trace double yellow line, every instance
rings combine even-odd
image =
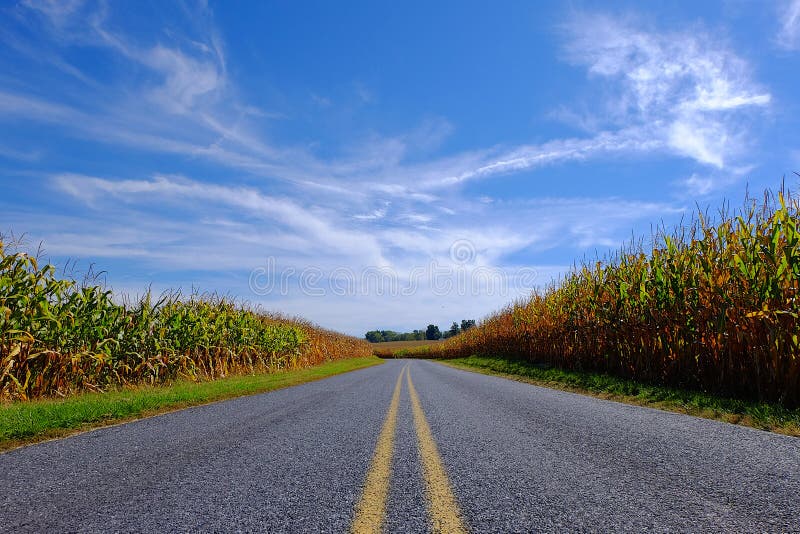
[[[408,364],[401,371],[396,383],[385,421],[380,433],[371,465],[367,474],[361,498],[356,507],[356,511],[351,531],[356,534],[381,532],[386,512],[386,505],[391,475],[391,467],[402,380],[405,372],[411,401],[419,451],[421,457],[430,517],[434,532],[453,533],[463,533],[467,532],[460,515],[459,509],[440,456],[408,369]]]
[[[391,470],[391,465],[400,394],[403,374],[407,370],[404,366],[397,380],[385,421],[379,436],[371,466],[367,474],[361,499],[356,508],[356,512],[351,531],[355,534],[374,532],[380,532],[385,513]]]

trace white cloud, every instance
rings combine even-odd
[[[22,5],[39,12],[43,15],[56,27],[61,27],[69,23],[75,14],[85,4],[84,0],[23,0]]]
[[[741,124],[734,125],[734,114],[769,105],[772,96],[752,80],[747,63],[733,52],[719,36],[713,36],[699,28],[679,31],[647,31],[629,20],[612,18],[607,16],[580,14],[567,26],[569,58],[576,63],[587,66],[591,75],[616,81],[621,92],[605,105],[612,122],[625,127],[635,126],[652,138],[663,140],[667,147],[678,154],[689,157],[700,163],[721,168],[741,154],[741,136],[733,134]]]
[[[475,248],[478,264],[491,265],[502,262],[505,255],[527,247],[546,248],[559,244],[573,246],[569,239],[570,234],[579,235],[586,241],[589,227],[593,228],[592,243],[600,245],[619,240],[620,231],[626,232],[634,221],[679,212],[683,209],[666,204],[635,202],[618,199],[563,199],[553,198],[519,202],[497,201],[490,203],[460,201],[461,216],[451,219],[438,219],[433,212],[421,213],[403,210],[395,217],[388,219],[388,205],[369,215],[387,219],[387,227],[360,229],[339,211],[317,206],[304,206],[291,199],[267,195],[251,187],[209,184],[174,176],[159,176],[146,180],[115,180],[65,173],[53,177],[53,183],[57,188],[84,203],[98,216],[123,211],[133,220],[147,219],[154,210],[167,215],[178,206],[185,222],[197,221],[203,225],[212,224],[221,231],[230,231],[243,240],[249,230],[268,231],[284,243],[295,242],[289,253],[312,256],[318,260],[347,257],[363,264],[405,266],[410,268],[434,257],[443,262],[449,261],[450,243],[469,238]],[[469,223],[473,220],[492,221],[477,228]],[[419,224],[432,225],[421,229],[414,227]]]
[[[154,90],[155,97],[168,109],[174,112],[183,112],[193,108],[198,99],[219,89],[223,81],[219,68],[213,62],[200,60],[185,55],[179,51],[161,46],[156,46],[146,54],[144,61],[154,69],[163,73],[165,80],[164,85]]]
[[[375,241],[366,235],[337,227],[321,211],[306,208],[291,200],[265,195],[252,188],[222,186],[197,182],[180,177],[158,176],[151,180],[112,180],[72,174],[61,174],[54,178],[55,184],[63,191],[93,206],[97,206],[108,201],[108,197],[114,197],[124,203],[142,204],[144,196],[149,206],[159,204],[165,207],[174,203],[189,204],[195,210],[206,210],[223,205],[245,212],[283,227],[288,227],[299,233],[308,245],[313,244],[315,251],[325,250],[329,254],[333,253],[349,255],[360,258],[368,258],[379,264],[384,262]]]
[[[705,89],[698,89],[697,99],[692,101],[684,102],[682,105],[685,109],[695,111],[718,111],[735,109],[740,107],[749,106],[763,106],[769,104],[771,100],[771,95],[765,93],[752,95],[745,94],[735,95],[731,95],[727,89],[716,92],[717,93],[710,92]],[[714,85],[728,85],[719,80],[715,80]]]
[[[65,173],[52,177],[52,183],[63,194],[52,196],[59,204],[48,214],[4,213],[4,220],[25,221],[25,230],[36,240],[42,239],[49,254],[92,262],[130,261],[137,268],[124,279],[112,278],[111,283],[134,289],[146,287],[151,279],[170,280],[186,289],[193,285],[206,289],[220,289],[259,302],[259,296],[249,292],[246,279],[251,269],[264,265],[266,258],[275,258],[278,269],[299,273],[308,267],[319,268],[325,278],[342,266],[358,274],[371,267],[390,268],[407,284],[415,269],[425,268],[435,261],[438,266],[466,268],[468,273],[481,267],[498,268],[509,274],[516,268],[508,260],[509,255],[524,251],[537,273],[536,284],[545,284],[567,267],[535,267],[537,255],[556,247],[580,252],[591,247],[615,247],[624,242],[635,222],[650,221],[681,212],[684,208],[666,203],[633,201],[616,198],[545,198],[534,200],[495,200],[490,203],[455,197],[441,210],[413,211],[414,203],[384,205],[380,226],[347,215],[359,205],[318,205],[271,194],[250,185],[222,185],[176,176],[157,175],[146,179],[113,179]],[[350,298],[331,295],[322,298],[303,295],[296,286],[288,293],[263,299],[265,307],[301,314],[329,326],[357,333],[373,320],[376,328],[392,320],[402,327],[415,328],[419,309],[431,309],[429,321],[446,322],[484,315],[520,294],[465,296],[455,292],[437,297],[424,285],[408,297],[382,298],[372,292]],[[451,258],[451,244],[467,239],[472,250],[468,265]],[[399,316],[391,313],[396,305],[404,310]],[[77,211],[79,216],[60,215]]]
[[[708,176],[701,176],[695,173],[693,173],[690,177],[680,182],[680,185],[682,185],[690,196],[702,196],[707,194],[713,190],[714,186],[714,180]]]
[[[436,188],[454,185],[470,180],[522,171],[564,161],[585,159],[589,157],[619,153],[651,152],[660,149],[663,143],[659,140],[649,139],[640,135],[635,130],[623,130],[615,133],[603,132],[590,139],[570,139],[554,141],[539,145],[521,146],[488,154],[467,154],[459,160],[455,158],[432,164],[421,175],[428,178],[420,183],[421,187]]]
[[[29,162],[40,160],[42,156],[42,152],[38,150],[20,150],[0,145],[0,157]]]
[[[681,154],[692,158],[699,162],[720,168],[724,167],[723,155],[729,140],[727,131],[718,124],[711,123],[707,124],[698,121],[693,117],[689,116],[677,120],[670,125],[668,136],[668,141],[672,149]]]
[[[433,221],[433,217],[429,215],[418,213],[408,213],[401,215],[400,219],[408,221],[413,224],[424,225]]]
[[[785,0],[781,3],[780,14],[780,30],[776,38],[778,46],[790,50],[797,50],[800,45],[800,0]]]
[[[68,106],[49,102],[32,97],[6,92],[0,91],[0,111],[5,117],[17,116],[34,119],[45,122],[52,122],[65,124],[72,123],[78,119],[83,118],[83,114],[76,110]]]
[[[355,219],[368,221],[371,220],[377,220],[382,219],[386,216],[390,203],[386,202],[384,206],[381,208],[376,209],[369,213],[365,214],[358,214],[353,216]]]
[[[454,129],[445,119],[429,119],[409,132],[392,137],[374,135],[358,143],[352,143],[342,157],[321,159],[305,148],[281,147],[264,141],[240,111],[249,107],[230,96],[221,44],[213,31],[189,51],[163,45],[139,47],[106,29],[102,12],[93,18],[91,26],[101,44],[160,74],[160,84],[142,88],[161,109],[139,102],[115,102],[100,96],[101,105],[90,114],[68,105],[5,93],[16,114],[56,123],[95,140],[204,159],[270,179],[280,179],[300,186],[345,196],[353,193],[366,197],[380,194],[417,202],[436,202],[437,190],[475,180],[528,170],[551,164],[624,153],[671,152],[694,159],[701,164],[722,168],[735,158],[746,136],[744,131],[733,134],[727,118],[741,110],[767,105],[771,97],[749,80],[745,63],[707,35],[646,32],[628,24],[603,17],[577,19],[568,46],[572,60],[587,65],[590,73],[618,81],[621,105],[615,112],[613,121],[589,137],[556,140],[540,144],[470,150],[413,164],[405,163],[409,154],[437,149]],[[181,114],[180,118],[166,117],[160,110]]]
[[[317,94],[312,92],[310,95],[311,101],[315,104],[320,107],[326,108],[331,106],[332,102],[330,98]]]
[[[364,83],[360,82],[354,82],[354,88],[356,95],[360,101],[364,104],[369,104],[374,103],[376,98],[374,94]]]
[[[750,165],[721,170],[712,170],[702,173],[694,172],[687,178],[678,180],[674,183],[679,187],[676,193],[676,198],[689,199],[694,199],[705,196],[711,193],[725,188],[739,181],[751,173],[755,168],[755,166]]]
[[[50,16],[86,30],[82,38],[65,31],[62,38],[101,48],[147,76],[132,78],[130,88],[89,86],[79,100],[62,91],[49,98],[0,87],[0,116],[5,119],[23,118],[56,126],[68,135],[146,152],[176,154],[195,163],[211,162],[225,168],[225,184],[208,182],[220,172],[215,166],[190,178],[151,172],[145,178],[117,179],[62,172],[52,178],[65,214],[79,208],[80,216],[3,213],[3,220],[21,221],[56,254],[86,258],[132,258],[142,282],[169,271],[207,272],[198,281],[210,281],[210,272],[231,271],[241,276],[273,255],[283,266],[299,270],[310,265],[325,269],[389,267],[406,274],[432,260],[451,265],[450,244],[467,238],[474,248],[474,266],[506,266],[517,252],[536,261],[537,255],[556,248],[579,254],[592,247],[615,247],[629,237],[631,226],[682,212],[683,206],[609,198],[556,198],[504,200],[498,191],[474,199],[465,197],[460,185],[555,164],[610,156],[661,153],[680,154],[707,168],[733,169],[743,131],[735,134],[730,120],[734,115],[769,105],[770,95],[750,79],[745,63],[707,34],[650,32],[602,17],[587,26],[589,36],[570,34],[572,59],[614,87],[622,104],[609,108],[612,118],[582,118],[585,136],[512,146],[500,145],[433,155],[446,144],[456,125],[441,117],[429,117],[404,131],[345,139],[339,152],[278,144],[262,132],[264,113],[238,98],[234,82],[228,78],[222,44],[215,32],[185,38],[172,34],[163,42],[142,42],[108,29],[102,12],[84,24],[68,11]],[[396,307],[399,326],[417,327],[418,309],[447,307],[437,322],[479,316],[512,298],[461,299],[454,296],[436,300],[423,291],[398,306],[381,301],[381,318],[373,315],[379,299],[309,300],[297,294],[268,302],[286,312],[299,313],[346,331],[378,319],[381,325]],[[719,181],[713,173],[699,172],[687,179],[684,188],[703,195]],[[315,98],[317,107],[333,107],[337,104],[322,96]],[[247,292],[247,287],[220,283],[222,288]]]
[[[423,120],[420,126],[405,136],[406,143],[413,149],[423,152],[428,152],[438,149],[443,143],[454,131],[454,127],[450,122],[443,118],[435,118]]]

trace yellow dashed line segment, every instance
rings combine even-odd
[[[402,369],[397,380],[384,424],[380,433],[371,465],[366,478],[361,498],[357,506],[351,530],[354,534],[371,533],[380,533],[384,522],[387,498],[391,473],[391,466],[399,402],[403,373],[407,371],[407,366]]]
[[[466,533],[467,531],[461,518],[458,506],[436,445],[419,399],[408,371],[406,375],[410,394],[419,450],[422,463],[430,509],[429,509],[433,531],[439,533]]]

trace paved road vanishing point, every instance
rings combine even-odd
[[[620,531],[796,531],[800,529],[800,440],[717,422],[595,399],[454,369],[428,361],[393,360],[382,365],[283,390],[199,407],[11,451],[0,456],[0,531],[157,531],[417,532]]]

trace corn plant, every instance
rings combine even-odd
[[[248,309],[230,300],[212,295],[194,295],[184,298],[178,293],[167,293],[156,299],[149,292],[136,302],[125,305],[116,302],[112,293],[99,285],[79,284],[75,280],[57,278],[54,265],[39,265],[38,259],[5,244],[0,236],[0,399],[24,399],[52,395],[63,395],[82,390],[104,391],[108,388],[145,383],[159,383],[177,378],[212,379],[235,373],[248,373],[304,367],[336,359],[371,355],[369,345],[364,341],[321,329],[306,321]]]
[[[461,357],[476,354],[508,356],[570,369],[599,371],[653,383],[693,388],[718,394],[778,402],[790,407],[800,406],[800,303],[797,296],[800,285],[800,201],[783,189],[775,194],[767,191],[761,201],[747,200],[741,209],[733,213],[722,211],[714,224],[701,212],[691,222],[670,232],[656,232],[651,249],[631,244],[607,260],[577,265],[564,279],[485,319],[479,326],[430,348],[439,357]]]

